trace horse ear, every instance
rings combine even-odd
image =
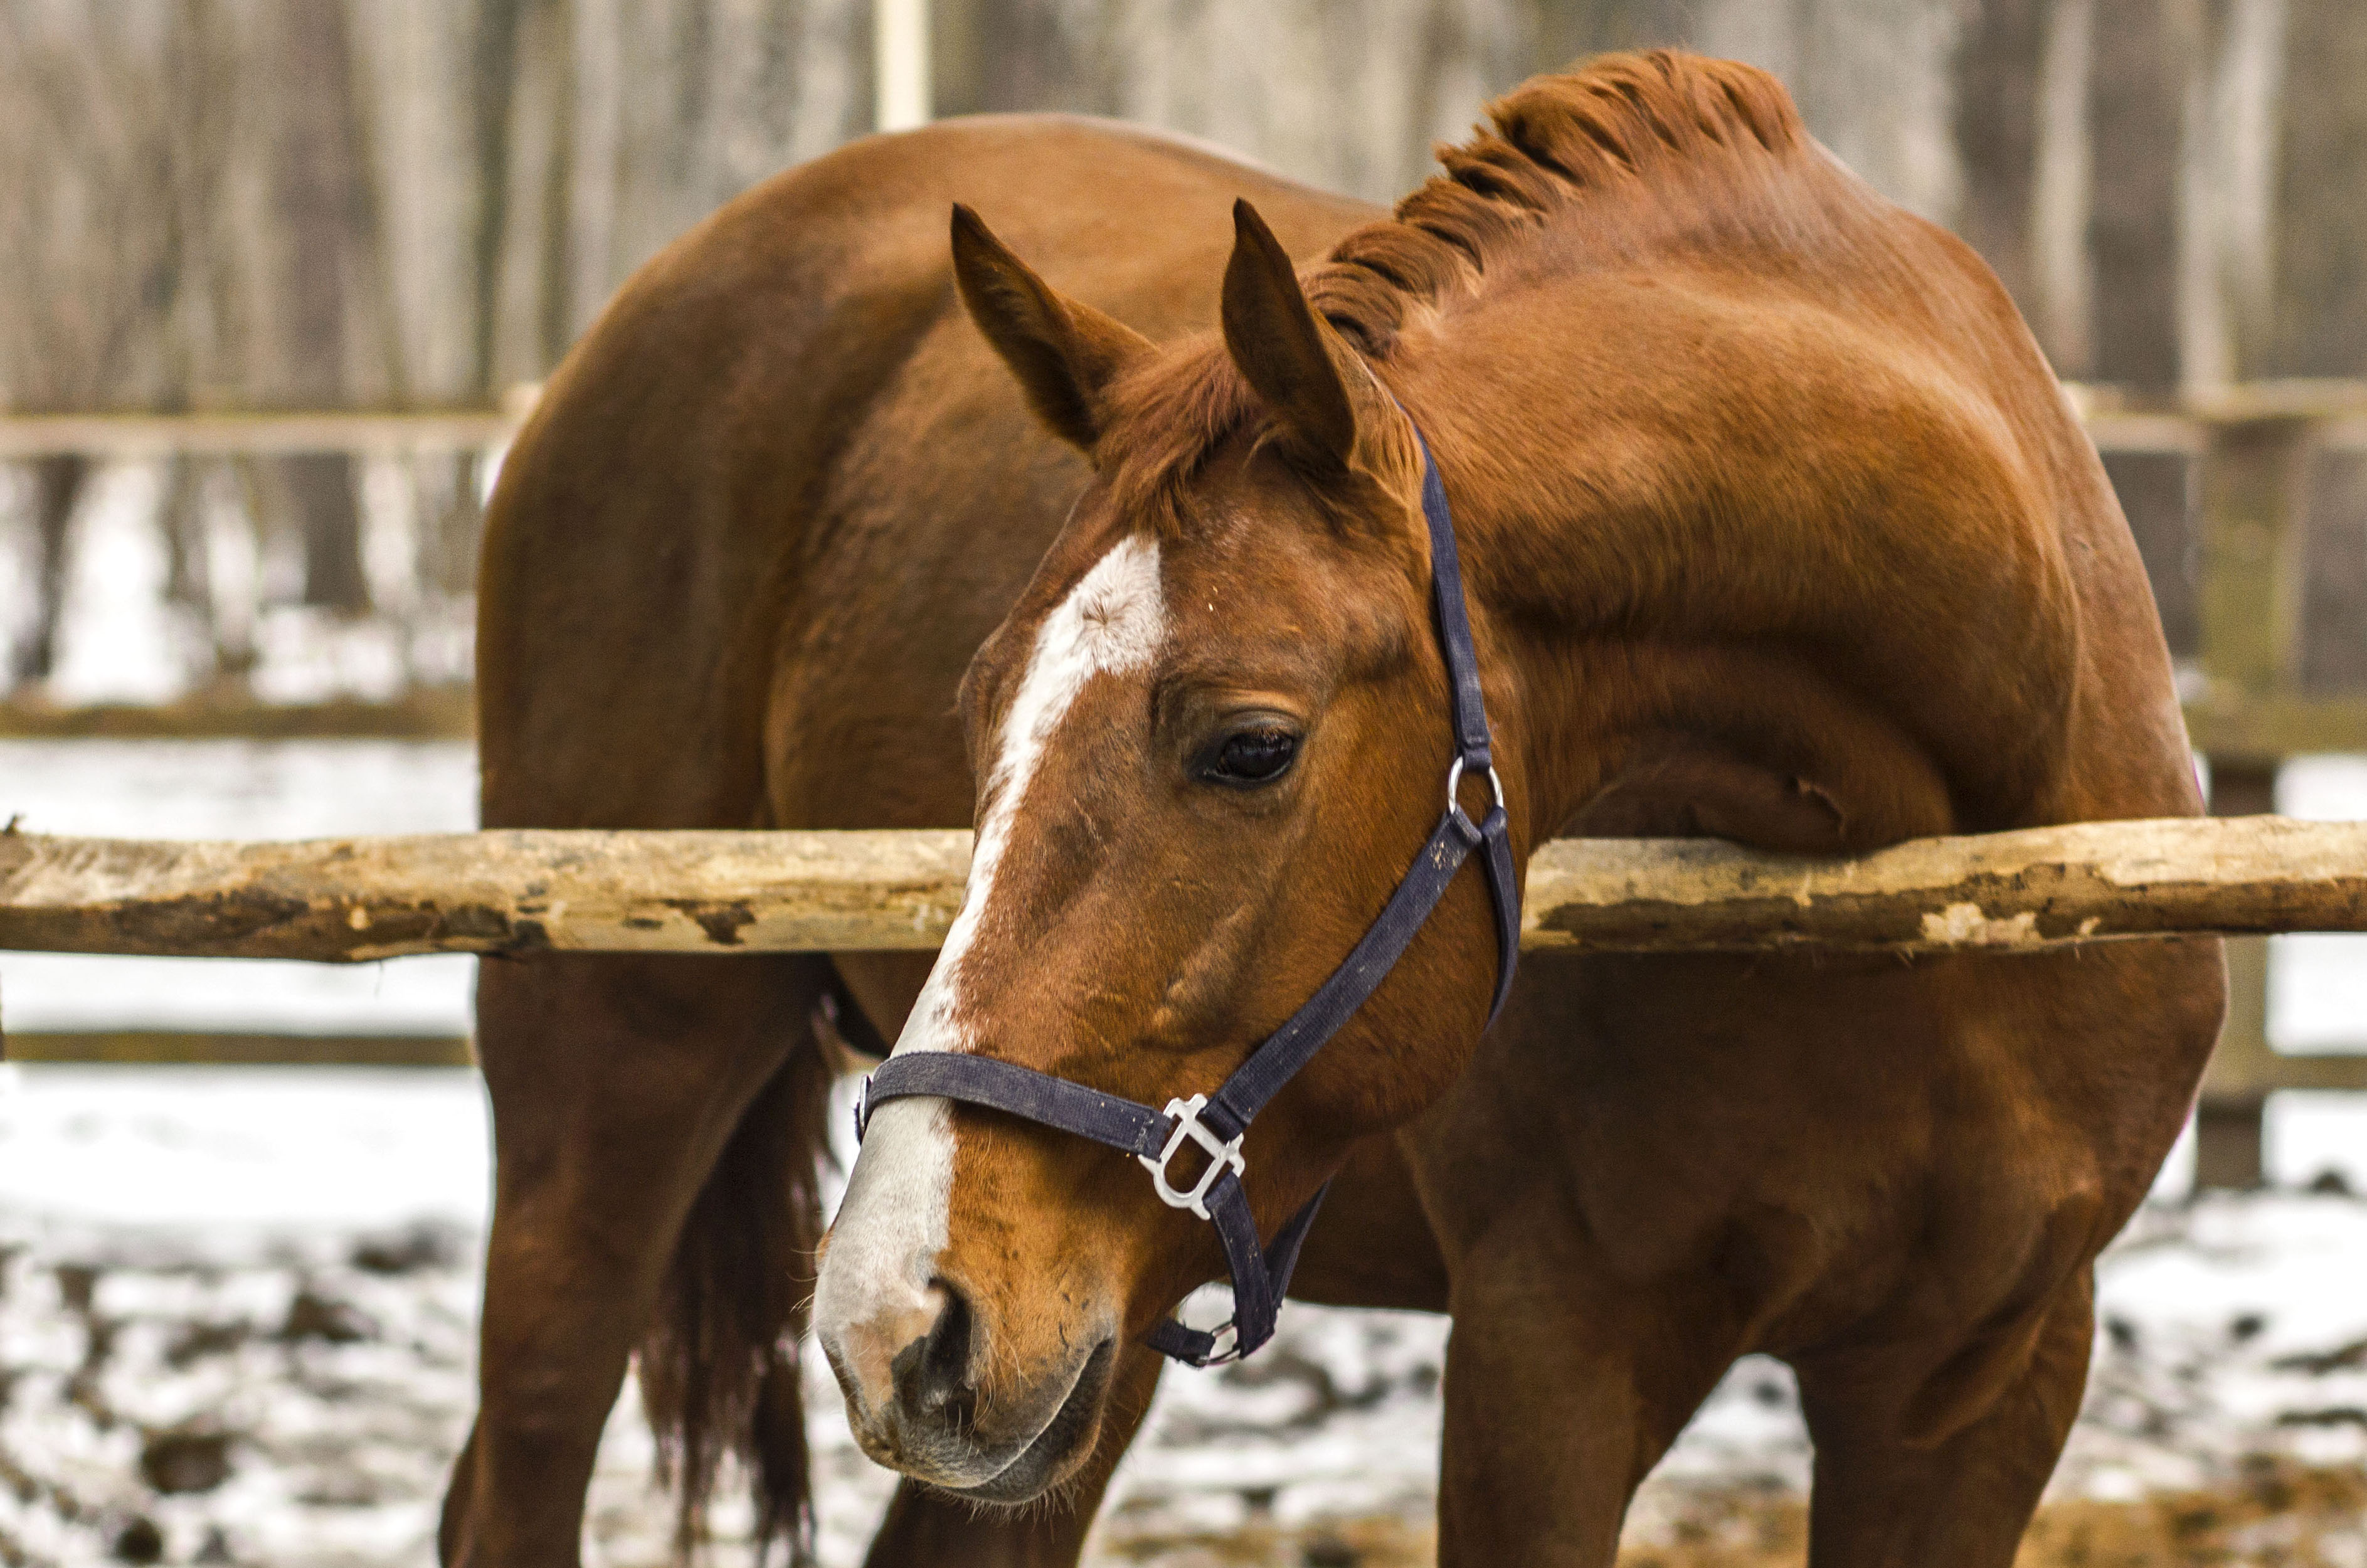
[[[1224,278],[1221,323],[1228,350],[1247,381],[1280,421],[1308,449],[1344,466],[1354,453],[1358,428],[1357,399],[1351,388],[1366,390],[1365,377],[1342,361],[1353,354],[1313,312],[1300,287],[1291,260],[1263,220],[1245,199],[1235,202],[1236,243]]]
[[[1019,381],[1031,407],[1055,434],[1091,456],[1103,430],[1102,392],[1127,365],[1153,348],[1149,340],[1116,320],[1053,290],[994,235],[969,207],[953,207],[951,238],[954,272],[960,296],[970,316]]]

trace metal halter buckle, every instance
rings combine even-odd
[[[1461,812],[1458,790],[1466,767],[1466,760],[1459,753],[1452,762],[1446,777],[1445,797],[1448,810]],[[1496,807],[1501,809],[1506,803],[1504,789],[1498,770],[1491,761],[1486,765],[1486,772]]]
[[[1205,1201],[1207,1193],[1229,1167],[1238,1176],[1246,1169],[1240,1151],[1245,1134],[1222,1141],[1200,1123],[1197,1118],[1207,1103],[1206,1095],[1195,1094],[1187,1099],[1170,1099],[1163,1112],[1176,1123],[1159,1156],[1136,1156],[1151,1176],[1159,1197],[1171,1207],[1188,1210],[1205,1221],[1211,1218]],[[1189,1190],[1176,1188],[1168,1179],[1167,1169],[1188,1138],[1208,1154],[1210,1163]]]
[[[860,1145],[865,1138],[871,1111],[872,1076],[867,1074],[861,1079],[853,1109],[854,1125],[856,1142]]]
[[[1240,1360],[1244,1354],[1240,1346],[1237,1321],[1229,1321],[1211,1332],[1213,1343],[1210,1353],[1198,1363],[1203,1368],[1221,1366]]]

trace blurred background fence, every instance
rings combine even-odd
[[[2367,379],[2367,10],[2352,0],[0,0],[0,410],[11,415],[494,414],[506,389],[539,381],[631,269],[732,193],[895,117],[1047,108],[1113,114],[1210,138],[1308,180],[1386,200],[1422,177],[1433,140],[1461,136],[1490,94],[1590,50],[1672,40],[1766,64],[1791,83],[1818,134],[1886,194],[1965,234],[2006,279],[2060,372],[2126,409],[2205,404],[2235,383]],[[10,477],[0,532],[0,623],[17,701],[254,689],[273,697],[374,696],[462,679],[478,507],[496,433],[421,428],[239,445],[220,419],[169,451],[85,424],[0,429]],[[2367,591],[2367,467],[2350,441],[2312,439],[2292,676],[2313,694],[2367,687],[2367,645],[2352,619]],[[134,466],[174,629],[158,668],[74,660],[67,617],[85,506],[113,466]],[[2197,436],[2146,428],[2110,454],[2181,655],[2204,659],[2209,613]],[[393,622],[391,653],[297,667],[362,622]],[[2342,412],[2342,388],[2289,388],[2282,412]]]
[[[1992,264],[2083,401],[2150,568],[2219,810],[2272,810],[2279,759],[2299,752],[2367,752],[2367,6],[2346,0],[0,0],[0,644],[7,658],[0,732],[467,734],[471,576],[482,500],[504,434],[538,382],[637,264],[739,189],[879,125],[972,111],[1059,108],[1119,116],[1205,137],[1313,182],[1386,200],[1423,177],[1433,141],[1461,137],[1490,95],[1587,51],[1669,41],[1757,62],[1788,81],[1818,136],[1888,196],[1965,235]],[[2206,1170],[2257,1174],[2259,1106],[2285,1073],[2266,1043],[2264,951],[2238,951],[2238,1009],[2205,1112]]]

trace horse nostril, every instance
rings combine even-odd
[[[976,1395],[969,1378],[974,1317],[965,1295],[950,1283],[940,1278],[933,1283],[945,1303],[927,1336],[898,1355],[896,1369],[907,1404],[917,1414],[959,1427],[968,1426],[974,1414]]]

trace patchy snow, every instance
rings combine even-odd
[[[2099,1346],[2086,1413],[2056,1485],[2109,1497],[2205,1486],[2223,1482],[2251,1456],[2271,1452],[2314,1465],[2367,1465],[2367,1204],[2355,1198],[2288,1193],[2209,1195],[2185,1206],[2148,1208],[2125,1232],[2100,1267]],[[2367,1115],[2353,1114],[2354,1140],[2367,1146]]]
[[[473,1317],[488,1177],[484,1100],[473,1074],[447,1070],[26,1067],[0,1073],[0,1559],[394,1563],[426,1558],[444,1476],[472,1406]],[[2150,1208],[2104,1262],[2097,1374],[2056,1491],[2108,1498],[2210,1483],[2265,1454],[2323,1465],[2367,1463],[2367,1202],[2291,1191]],[[1444,1324],[1432,1318],[1291,1307],[1277,1344],[1244,1366],[1212,1374],[1172,1372],[1114,1495],[1104,1544],[1133,1558],[1148,1542],[1382,1518],[1418,1537],[1433,1493]],[[474,759],[466,746],[0,741],[0,808],[39,831],[161,836],[280,836],[467,828],[473,822]],[[0,969],[8,1022],[20,1028],[188,1028],[457,1033],[468,1024],[469,960],[409,960],[364,969],[5,955]],[[1697,1496],[1740,1487],[1791,1498],[1805,1485],[1808,1455],[1789,1372],[1756,1358],[1731,1373],[1638,1499],[1630,1538],[1651,1540],[1683,1528]],[[2290,1047],[2367,1034],[2367,946],[2354,938],[2283,938],[2275,947],[2276,1030]],[[647,1485],[650,1440],[629,1390],[610,1424],[594,1487],[586,1561],[596,1565],[663,1562],[671,1522]],[[823,1562],[855,1563],[890,1482],[851,1446],[836,1395],[814,1358],[811,1407]],[[2367,1193],[2367,1096],[2281,1095],[2271,1105],[2270,1166],[2290,1187],[2332,1173]],[[2367,816],[2367,762],[2307,758],[2287,769],[2283,805],[2297,815]],[[727,1506],[717,1518],[727,1538],[746,1520]],[[2160,1190],[2183,1190],[2181,1153]]]
[[[2333,1050],[2367,1051],[2367,934],[2306,934],[2272,937],[2270,979],[2270,1033],[2280,1048],[2299,1052]],[[2277,789],[2278,808],[2284,814],[2305,819],[2344,821],[2367,819],[2367,756],[2315,756],[2290,759],[2281,770]]]
[[[0,816],[20,816],[22,831],[59,835],[162,838],[300,838],[345,835],[468,832],[477,825],[475,747],[464,742],[167,740],[89,739],[62,742],[0,739]]]
[[[174,741],[85,740],[65,743],[0,740],[0,823],[15,816],[28,833],[164,838],[297,838],[359,834],[468,831],[477,824],[474,747],[461,743]],[[152,1028],[301,1033],[463,1035],[470,1030],[475,960],[458,954],[361,967],[287,962],[0,953],[0,1015],[11,1028],[31,1031]]]
[[[332,1234],[427,1221],[474,1234],[483,1229],[490,1209],[490,1145],[483,1090],[473,1071],[456,1069],[73,1065],[43,1063],[0,1067],[0,1212],[34,1217],[51,1238],[150,1236],[165,1244],[187,1233],[214,1259],[248,1256],[280,1237],[316,1231]]]
[[[65,582],[60,613],[56,661],[47,687],[52,699],[63,703],[108,701],[155,702],[176,696],[187,685],[188,631],[164,599],[169,568],[164,537],[153,521],[162,494],[163,465],[145,462],[100,465],[93,473],[69,528]]]
[[[0,1426],[0,1532],[35,1561],[95,1562],[145,1528],[160,1533],[164,1559],[357,1564],[419,1561],[432,1537],[436,1503],[472,1406],[473,1317],[487,1177],[483,1098],[472,1075],[457,1070],[23,1067],[0,1096],[0,1362],[13,1373]],[[2266,1454],[2322,1465],[2367,1463],[2367,1201],[2290,1191],[2149,1208],[2104,1261],[2094,1388],[2056,1491],[2110,1497],[2214,1483]],[[1221,1373],[1171,1372],[1113,1499],[1106,1533],[1113,1551],[1155,1541],[1389,1517],[1417,1530],[1433,1498],[1445,1324],[1418,1315],[1293,1307],[1273,1348]],[[1699,1496],[1743,1488],[1789,1497],[1805,1488],[1809,1456],[1789,1372],[1754,1358],[1731,1373],[1638,1499],[1632,1532],[1649,1540],[1692,1517]],[[611,1422],[593,1493],[590,1562],[662,1562],[670,1524],[647,1485],[650,1440],[629,1390]],[[854,1449],[835,1390],[812,1357],[810,1403],[824,1562],[855,1563],[891,1482]],[[2325,1110],[2354,1156],[2367,1147],[2367,1106]],[[746,1517],[728,1506],[718,1517],[727,1540]]]
[[[166,472],[162,460],[108,461],[95,468],[69,524],[57,659],[43,695],[61,704],[161,701],[180,695],[213,672],[216,636],[253,653],[252,687],[265,700],[296,702],[342,696],[385,699],[409,685],[465,681],[471,671],[474,619],[471,598],[424,589],[417,565],[421,506],[413,466],[400,458],[361,459],[358,489],[365,575],[377,613],[355,618],[301,605],[300,541],[291,534],[259,542],[224,469],[209,465],[199,493],[212,624],[165,597],[170,568],[164,534],[155,525]],[[36,609],[30,527],[6,525],[25,510],[17,483],[0,491],[0,642],[30,623]]]

